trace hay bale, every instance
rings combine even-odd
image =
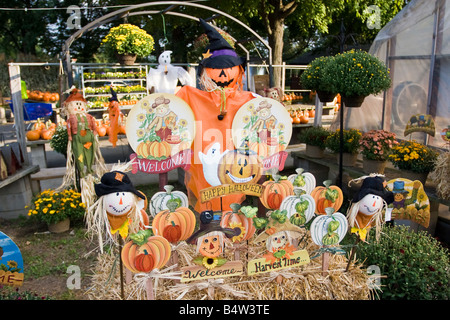
[[[201,300],[209,299],[224,300],[359,300],[371,299],[371,292],[368,283],[368,275],[361,265],[352,265],[349,271],[345,272],[348,261],[345,256],[331,254],[328,275],[322,276],[322,257],[314,258],[309,264],[298,267],[251,276],[244,274],[240,276],[183,283],[173,279],[163,279],[153,280],[155,300],[174,300],[178,299]],[[117,254],[100,254],[92,276],[92,286],[86,293],[91,300],[121,300],[119,265]],[[143,300],[147,299],[144,282],[146,278],[144,274],[136,275],[129,284],[125,284],[125,300]],[[246,267],[248,261],[262,257],[266,247],[248,241],[248,250],[239,252],[242,261]],[[184,245],[179,256],[179,267],[192,265],[191,261],[195,254],[195,246]],[[319,248],[308,238],[303,245],[310,255]],[[225,257],[231,261],[234,256],[234,248],[228,244],[225,248]],[[280,275],[282,279],[281,283],[276,282]],[[174,272],[173,267],[166,274]],[[165,269],[171,268],[169,262]],[[213,293],[207,286],[214,288]]]

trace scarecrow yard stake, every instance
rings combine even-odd
[[[109,136],[108,140],[112,143],[113,147],[116,147],[117,140],[117,136],[120,131],[120,124],[123,120],[124,115],[120,110],[118,98],[116,93],[111,86],[110,89],[112,95],[109,99],[108,111],[110,126]]]

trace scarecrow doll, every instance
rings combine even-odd
[[[122,239],[126,239],[130,233],[135,233],[149,225],[149,218],[145,210],[147,206],[147,198],[143,193],[135,188],[126,173],[118,170],[114,170],[104,174],[99,183],[94,186],[98,199],[88,213],[85,219],[87,226],[88,233],[92,236],[97,235],[99,240],[100,250],[102,250],[104,240],[103,235],[106,231],[106,243],[115,242],[118,234]]]
[[[256,131],[261,142],[267,142],[271,135],[271,131],[275,129],[276,118],[272,115],[271,110],[272,105],[265,100],[260,102],[260,103],[256,109],[259,117],[251,129]]]
[[[157,136],[160,137],[161,141],[165,141],[171,134],[176,124],[176,120],[177,116],[174,112],[170,110],[169,104],[171,100],[164,97],[165,96],[157,97],[152,105],[152,109],[154,110],[155,116],[154,118],[147,128],[148,131],[153,128]]]
[[[353,201],[347,213],[347,218],[352,232],[358,235],[360,240],[365,241],[369,228],[376,227],[376,238],[378,240],[383,218],[383,214],[391,203],[394,201],[394,197],[393,193],[387,190],[385,180],[380,176],[366,176],[363,181],[359,192],[354,196]]]
[[[220,224],[220,216],[214,215],[212,211],[203,211],[200,215],[200,228],[190,237],[186,241],[187,243],[196,245],[196,253],[200,255],[193,259],[193,262],[199,265],[203,265],[206,269],[211,269],[217,266],[220,266],[226,263],[226,259],[221,257],[224,246],[224,241],[240,235],[241,231],[240,227],[234,228],[223,228]]]
[[[206,32],[209,42],[198,70],[202,90],[189,86],[182,87],[177,93],[192,109],[196,120],[196,135],[192,147],[194,151],[189,170],[185,173],[185,178],[190,204],[197,213],[209,209],[199,199],[200,191],[211,186],[206,180],[204,175],[203,166],[199,158],[199,153],[207,154],[211,146],[218,143],[219,148],[217,152],[221,154],[226,150],[234,149],[230,133],[234,116],[241,106],[256,96],[251,92],[243,91],[242,86],[246,59],[238,56],[233,48],[220,34],[213,26],[200,19],[200,23]],[[240,194],[234,194],[211,200],[211,209],[215,211],[229,209],[230,203],[241,203],[246,195]]]
[[[112,95],[109,99],[108,111],[110,123],[109,141],[112,143],[113,147],[116,147],[116,144],[118,139],[117,137],[120,130],[120,123],[123,119],[123,115],[121,111],[120,110],[119,103],[116,92],[113,89],[111,85],[110,90]]]

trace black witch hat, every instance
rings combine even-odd
[[[392,192],[387,190],[384,186],[384,178],[377,176],[374,177],[369,177],[365,178],[362,184],[359,192],[353,197],[353,202],[358,202],[368,194],[373,194],[382,197],[388,205],[394,201],[394,196]]]
[[[128,176],[124,173],[119,171],[112,171],[104,174],[101,179],[100,184],[95,184],[94,186],[96,194],[99,197],[109,194],[119,192],[131,192],[141,198],[145,200],[146,198],[144,194],[136,189],[134,187],[131,181]]]
[[[209,41],[209,43],[206,49],[206,53],[203,54],[204,58],[199,65],[199,74],[201,74],[202,68],[207,67],[205,68],[220,69],[231,68],[235,66],[242,65],[245,69],[246,58],[238,56],[234,49],[222,36],[215,28],[206,22],[202,19],[199,19],[202,27],[204,28]]]
[[[110,87],[111,95],[112,95],[109,99],[110,103],[111,101],[115,101],[119,102],[118,99],[116,92],[113,89],[111,85]]]

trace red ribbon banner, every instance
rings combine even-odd
[[[163,173],[170,171],[179,167],[181,167],[186,170],[188,170],[191,163],[191,159],[192,149],[185,149],[174,155],[166,159],[162,160],[152,160],[148,159],[138,158],[136,153],[130,154],[130,160],[133,161],[132,166],[132,173],[135,174],[139,171],[142,172],[154,174]]]

